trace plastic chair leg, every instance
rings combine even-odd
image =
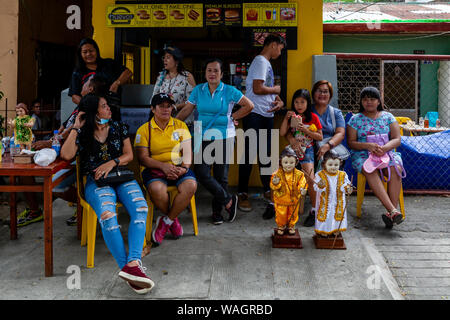
[[[190,204],[190,208],[192,219],[193,224],[194,234],[196,237],[198,234],[198,227],[197,216],[195,200],[195,196],[194,195],[191,199]]]
[[[400,194],[399,195],[399,200],[400,210],[402,214],[403,218],[405,218],[405,208],[404,203],[403,188],[401,184]]]
[[[87,268],[93,268],[94,266],[94,261],[95,247],[96,237],[97,221],[97,217],[93,210],[94,209],[89,208],[88,210],[87,235]]]
[[[357,211],[356,209],[357,217],[359,218],[361,217],[361,213],[362,205],[364,199],[364,195],[365,189],[366,179],[364,175],[360,173],[358,173],[357,180]]]
[[[153,204],[149,201],[148,202],[148,210],[146,228],[146,240],[149,244],[151,241],[151,236],[152,228],[153,216],[154,208]]]
[[[83,211],[82,216],[83,214],[82,223],[82,227],[81,242],[81,246],[86,246],[87,242],[87,224],[88,216],[87,211],[84,207],[83,209]]]

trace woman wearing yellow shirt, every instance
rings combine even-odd
[[[166,234],[170,232],[174,238],[179,238],[184,233],[177,217],[188,205],[197,187],[196,177],[190,168],[192,161],[191,136],[187,126],[183,121],[170,117],[174,102],[168,94],[159,93],[152,98],[150,120],[138,129],[134,144],[141,167],[141,173],[143,182],[149,193],[152,202],[165,216],[158,217],[155,228],[152,233],[152,241],[158,245],[162,242]],[[178,193],[169,209],[169,197],[167,191],[167,186],[177,186]]]

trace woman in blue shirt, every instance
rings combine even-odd
[[[207,61],[205,75],[207,82],[197,85],[192,92],[185,106],[176,117],[183,121],[192,111],[195,106],[198,112],[198,118],[194,125],[194,154],[195,174],[202,185],[213,194],[212,209],[212,217],[214,225],[223,223],[223,218],[221,213],[223,206],[228,214],[228,221],[233,222],[236,216],[237,204],[237,196],[228,193],[228,178],[229,160],[233,155],[234,147],[235,127],[236,121],[250,113],[253,108],[253,103],[234,87],[223,83],[221,80],[223,76],[223,64],[221,60],[215,58]],[[238,104],[242,107],[233,113],[234,104]],[[211,166],[213,170],[213,176],[211,176]]]

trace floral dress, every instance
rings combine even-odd
[[[102,164],[121,156],[123,153],[123,141],[130,137],[129,136],[128,125],[119,122],[111,121],[107,138],[104,143],[101,143],[93,137],[88,141],[91,145],[87,148],[85,137],[81,138],[78,134],[76,142],[78,146],[78,155],[80,155],[81,165],[81,171],[83,175],[93,174],[93,170]]]
[[[357,142],[367,142],[367,135],[386,134],[390,134],[390,124],[396,121],[395,117],[389,112],[382,111],[380,117],[373,119],[367,117],[361,113],[355,115],[349,120],[348,126],[349,126],[357,131]],[[365,161],[369,156],[369,152],[366,150],[351,150],[352,167],[359,172],[362,172],[362,167]],[[393,151],[395,162],[402,164],[401,154]],[[392,158],[389,163],[389,166],[396,166]]]
[[[177,105],[185,103],[188,99],[194,87],[188,82],[188,78],[189,72],[185,71],[180,74],[179,72],[176,77],[172,79],[166,77],[166,72],[161,72],[157,79],[154,89],[152,97],[159,93],[165,93],[170,94]],[[185,122],[188,126],[193,125],[194,119],[194,111],[185,119]],[[175,114],[172,115],[175,116]]]

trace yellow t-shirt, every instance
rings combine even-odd
[[[181,157],[182,157],[180,144],[183,141],[191,139],[191,135],[186,124],[182,121],[171,117],[165,129],[163,130],[158,126],[153,117],[150,123],[151,130],[150,154],[153,159],[166,163],[178,164],[181,163]],[[146,121],[137,131],[134,143],[134,147],[149,147],[149,125]],[[140,165],[140,170],[141,172],[146,168]]]

